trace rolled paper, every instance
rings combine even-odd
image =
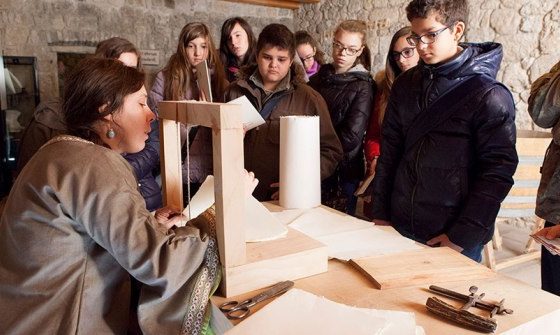
[[[318,116],[286,116],[280,118],[280,147],[279,190],[279,205],[285,208],[296,209],[312,208],[320,205],[321,201],[320,170],[320,120]]]

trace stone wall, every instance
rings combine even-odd
[[[557,44],[560,39],[560,2],[556,0],[469,0],[470,15],[465,39],[469,42],[495,41],[501,43],[504,49],[504,57],[498,79],[503,81],[511,90],[516,102],[518,127],[522,129],[531,129],[535,127],[527,113],[527,101],[529,94],[530,84],[560,59],[560,49]],[[339,21],[346,19],[358,19],[365,20],[369,26],[368,44],[373,54],[373,69],[377,71],[383,68],[391,37],[401,26],[408,25],[404,8],[410,0],[323,0],[318,4],[303,5],[296,13],[294,19],[295,29],[306,29],[319,40],[328,55],[331,51],[332,32]]]
[[[39,84],[42,100],[58,96],[57,52],[82,53],[93,53],[97,42],[113,36],[120,36],[128,39],[141,50],[145,50],[159,52],[159,64],[144,67],[150,78],[163,67],[176,48],[180,30],[187,22],[198,21],[207,23],[213,35],[214,41],[218,47],[221,24],[229,17],[236,16],[245,17],[257,33],[269,22],[281,22],[293,29],[293,11],[289,10],[214,0],[114,0],[110,1],[96,0],[76,0],[72,1],[58,0],[0,0],[0,49],[4,55],[15,56],[37,56]]]

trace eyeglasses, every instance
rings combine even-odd
[[[357,49],[353,47],[345,47],[341,44],[337,42],[333,42],[332,45],[333,49],[334,49],[338,52],[344,52],[349,56],[353,56],[357,54],[363,47],[364,46],[362,46]]]
[[[418,36],[414,34],[411,35],[406,38],[407,41],[410,45],[415,46],[420,42],[424,44],[430,44],[434,43],[437,39],[438,35],[442,34],[441,33],[455,24],[455,22],[450,25],[433,32],[429,32],[420,36]]]
[[[399,60],[401,56],[404,58],[409,58],[413,56],[415,52],[415,48],[413,47],[409,47],[411,48],[406,48],[399,52],[395,51],[392,51],[391,56],[392,54],[392,58],[396,61],[400,61]]]
[[[312,61],[315,59],[313,59],[315,55],[315,52],[312,52],[314,53],[304,58],[300,57],[299,57],[303,64],[304,63],[308,61]]]

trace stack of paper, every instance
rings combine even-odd
[[[281,210],[281,207],[270,204],[264,204],[279,221],[327,245],[330,258],[336,258],[342,260],[356,259],[376,255],[384,255],[406,251],[417,250],[422,248],[413,241],[393,232],[388,232],[375,226],[372,222],[364,221],[326,207],[322,206],[306,210]]]
[[[547,239],[546,237],[538,235],[531,235],[535,241],[536,241],[544,246],[552,255],[556,255],[560,254],[560,238],[552,239]]]
[[[375,310],[371,309],[353,307],[331,301],[299,289],[292,289],[281,297],[277,298],[259,311],[230,330],[225,334],[232,335],[240,334],[248,335],[265,333],[269,335],[311,334],[334,335],[342,334],[365,335],[413,335],[422,334],[423,331],[417,332],[414,313]]]

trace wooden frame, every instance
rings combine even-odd
[[[222,269],[221,293],[228,297],[274,284],[279,281],[298,279],[327,271],[328,254],[326,246],[297,231],[289,229],[288,236],[278,240],[245,244],[244,213],[245,205],[243,140],[242,109],[241,105],[189,101],[164,101],[159,103],[161,164],[164,204],[178,210],[182,210],[183,205],[181,165],[181,151],[179,131],[180,122],[212,128],[214,177],[215,183],[216,231]]]
[[[227,1],[234,2],[243,3],[273,7],[292,9],[299,9],[301,4],[319,3],[321,0],[225,0]]]
[[[519,164],[513,177],[515,182],[507,197],[503,200],[495,225],[493,239],[484,246],[484,253],[486,261],[486,265],[491,269],[496,271],[542,257],[540,247],[535,245],[535,241],[529,236],[524,249],[521,254],[513,256],[497,261],[495,257],[494,250],[501,250],[502,246],[502,239],[498,227],[498,222],[509,218],[520,217],[531,217],[535,218],[535,223],[531,230],[533,234],[544,227],[544,220],[535,216],[534,212],[536,203],[537,190],[541,176],[540,170],[545,154],[547,148],[551,140],[551,134],[547,132],[524,130],[517,130],[517,136],[516,149],[519,156]]]

